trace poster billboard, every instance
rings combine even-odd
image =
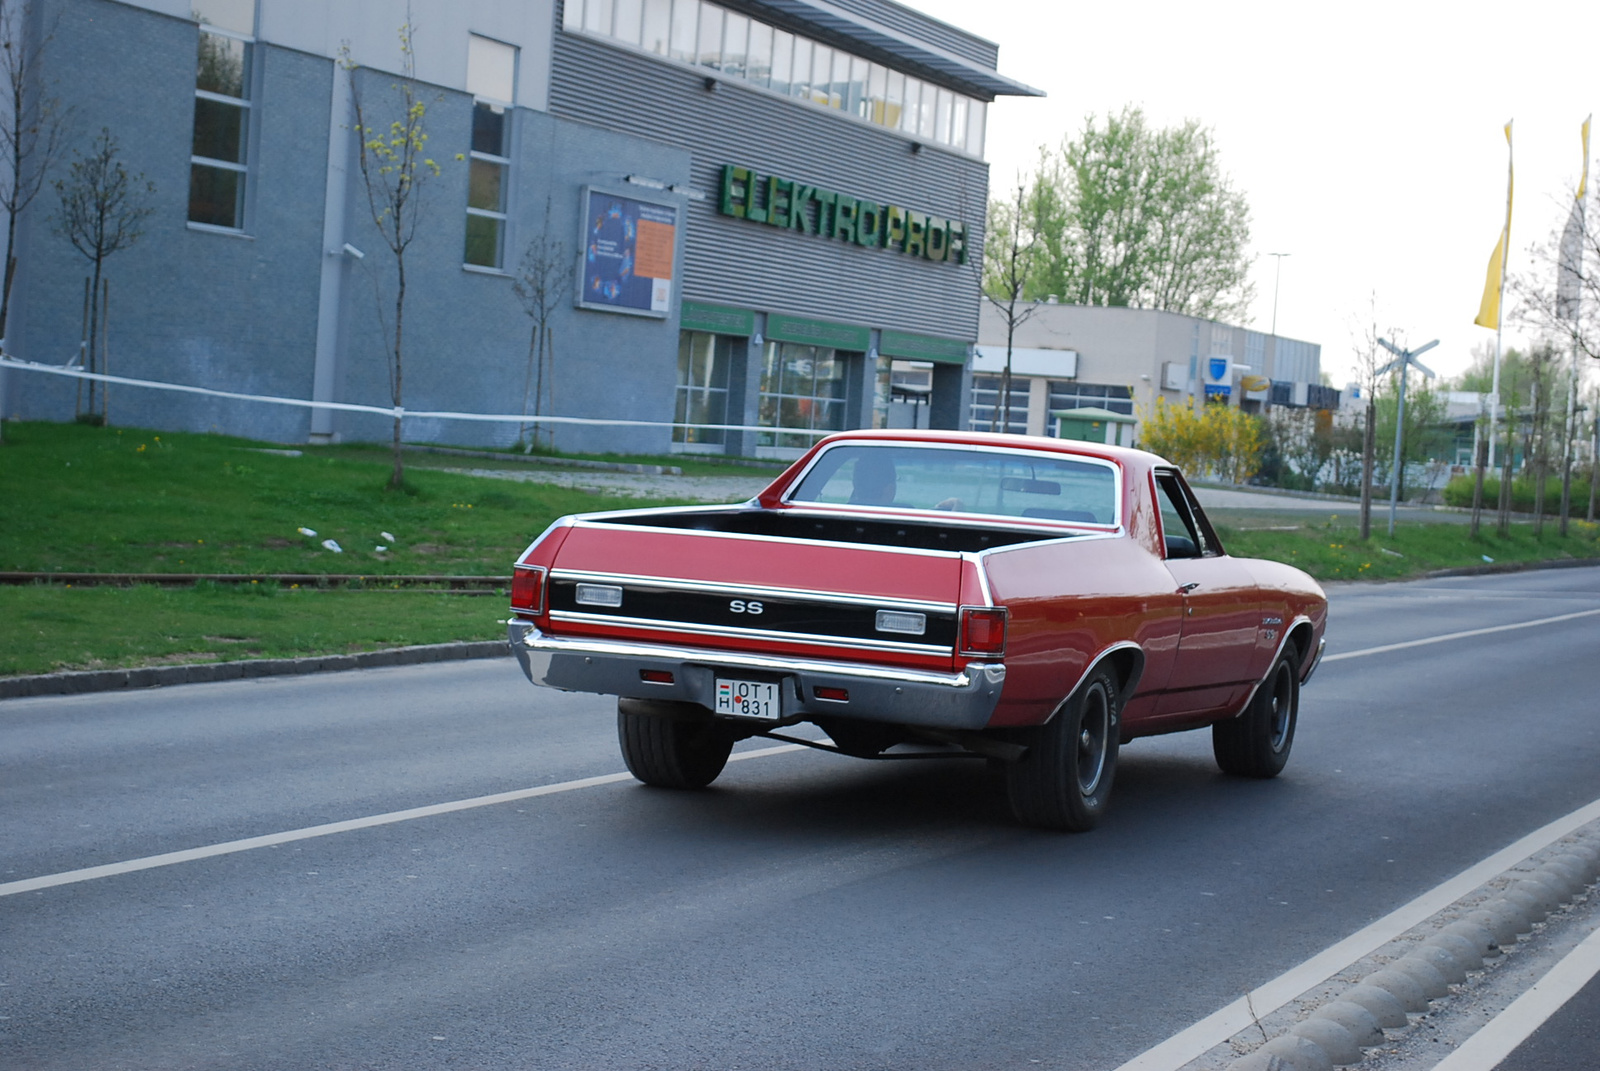
[[[593,187],[583,189],[580,277],[575,304],[583,308],[666,318],[670,314],[680,212],[678,204],[644,199]]]

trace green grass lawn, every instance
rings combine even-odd
[[[357,448],[303,448],[299,458],[260,452],[272,446],[228,437],[8,421],[0,454],[0,571],[439,574],[508,575],[514,558],[554,519],[566,513],[649,504],[536,484],[478,479],[408,463],[406,491],[386,490],[390,464],[382,451]],[[322,547],[327,538],[339,543],[342,554]]]
[[[555,518],[571,513],[651,504],[542,485],[468,477],[431,468],[458,460],[408,454],[407,489],[388,491],[389,461],[386,451],[368,446],[302,447],[298,458],[267,452],[281,447],[227,437],[7,421],[0,453],[0,571],[63,572],[425,575],[508,576],[514,557]],[[301,590],[205,584],[193,589],[40,586],[0,586],[0,674],[348,652],[414,644],[499,638],[507,609],[504,595],[464,596],[400,590]],[[1519,523],[1505,540],[1493,534],[1493,516],[1477,541],[1463,524],[1406,524],[1363,545],[1342,517],[1302,519],[1287,531],[1252,530],[1279,522],[1231,513],[1220,532],[1232,554],[1287,560],[1322,580],[1402,578],[1437,569],[1497,563],[1600,557],[1598,527],[1577,520],[1564,541],[1551,521],[1541,538]],[[686,461],[685,472],[744,473],[715,463]],[[323,539],[338,541],[342,554],[323,548]]]
[[[303,448],[299,458],[260,452],[277,446],[227,437],[7,421],[0,453],[0,570],[37,572],[306,573],[509,575],[514,558],[557,517],[574,512],[642,506],[650,503],[533,484],[477,479],[427,468],[446,461],[408,455],[407,490],[388,491],[389,459],[383,450],[360,447]],[[198,589],[79,587],[56,585],[0,586],[0,674],[329,653],[504,636],[506,597],[433,594],[413,591],[323,591],[205,585]],[[324,538],[340,543],[342,554],[323,548]]]
[[[1322,581],[1412,578],[1435,570],[1550,561],[1600,558],[1600,526],[1580,520],[1570,521],[1568,537],[1561,539],[1556,522],[1547,520],[1543,534],[1535,537],[1531,523],[1513,523],[1506,538],[1496,535],[1494,513],[1487,514],[1478,537],[1474,540],[1467,525],[1458,523],[1400,524],[1389,538],[1386,525],[1375,516],[1370,540],[1361,542],[1358,527],[1339,520],[1299,524],[1290,530],[1265,530],[1220,524],[1217,531],[1230,555],[1270,558],[1294,564]]]
[[[4,615],[6,642],[0,646],[0,675],[360,652],[390,647],[469,640],[504,639],[507,601],[503,594],[459,595],[406,591],[289,590],[263,586],[203,585],[198,588],[25,586],[0,588],[0,615]]]

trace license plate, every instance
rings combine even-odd
[[[772,683],[735,680],[718,678],[715,682],[715,702],[714,709],[715,713],[773,720],[778,720],[782,717],[778,685]]]

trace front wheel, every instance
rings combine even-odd
[[[1265,779],[1277,776],[1285,767],[1292,747],[1297,721],[1299,682],[1291,650],[1278,658],[1244,713],[1230,720],[1213,724],[1213,750],[1218,765],[1224,773]]]
[[[1018,822],[1035,827],[1075,832],[1089,831],[1097,824],[1106,807],[1115,774],[1120,736],[1120,713],[1117,684],[1108,670],[1098,669],[1047,724],[1035,730],[1027,754],[1007,768],[1007,790],[1012,811]]]
[[[618,734],[622,755],[629,770],[636,779],[651,786],[680,789],[701,789],[712,783],[725,767],[734,742],[734,735],[712,718],[709,712],[695,704],[621,698],[618,702]]]

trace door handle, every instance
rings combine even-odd
[[[1189,582],[1180,586],[1179,593],[1184,594],[1188,594],[1200,586],[1201,586],[1199,582]]]

